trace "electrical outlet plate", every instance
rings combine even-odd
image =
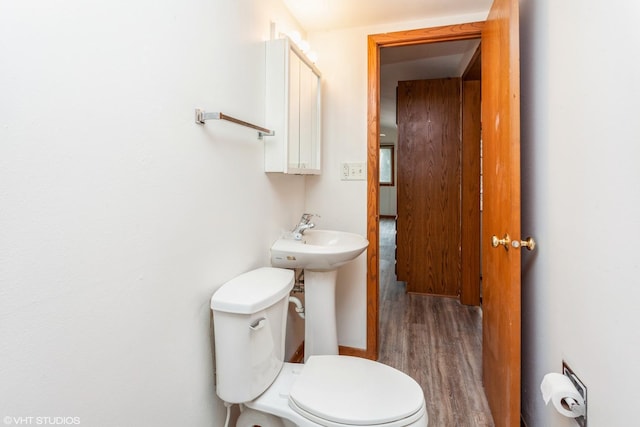
[[[579,379],[570,367],[563,361],[562,371],[565,376],[567,376],[574,385],[583,398],[585,407],[585,415],[573,419],[582,427],[587,427],[587,389],[583,382]]]

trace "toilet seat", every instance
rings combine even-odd
[[[302,371],[291,387],[289,395],[289,406],[300,415],[320,425],[329,426],[339,425],[350,426],[361,426],[382,425],[386,427],[410,425],[426,415],[423,392],[420,386],[411,377],[389,366],[369,360],[355,357],[333,356],[313,356],[308,359]]]

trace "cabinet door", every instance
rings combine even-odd
[[[289,110],[288,115],[288,169],[296,169],[300,168],[300,140],[301,134],[300,130],[301,108],[300,90],[301,76],[301,60],[291,48],[289,51],[289,99],[288,106]]]
[[[319,169],[319,118],[318,77],[311,68],[307,66],[304,62],[300,62],[300,86],[299,90],[300,94],[299,102],[300,106],[299,115],[299,136],[300,140],[299,149],[299,167],[302,169]]]
[[[320,73],[314,65],[308,61],[302,52],[287,39],[275,39],[267,42],[266,71],[267,78],[266,91],[266,121],[269,127],[275,131],[275,136],[265,137],[265,171],[295,174],[320,174],[320,119]]]

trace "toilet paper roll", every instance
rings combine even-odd
[[[574,418],[585,415],[585,409],[584,400],[582,396],[568,377],[562,374],[556,373],[549,373],[544,376],[541,385],[541,390],[543,398],[547,405],[551,399],[554,406],[559,413],[566,417]]]

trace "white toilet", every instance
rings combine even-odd
[[[216,388],[218,396],[225,402],[242,404],[243,411],[238,420],[237,427],[323,426],[332,427],[358,426],[395,427],[411,426],[427,427],[428,421],[422,389],[411,377],[389,366],[362,358],[331,355],[310,357],[305,364],[284,363],[285,334],[289,294],[294,284],[293,270],[275,268],[261,268],[241,275],[227,282],[216,291],[211,299],[211,307],[213,311],[216,369]]]

